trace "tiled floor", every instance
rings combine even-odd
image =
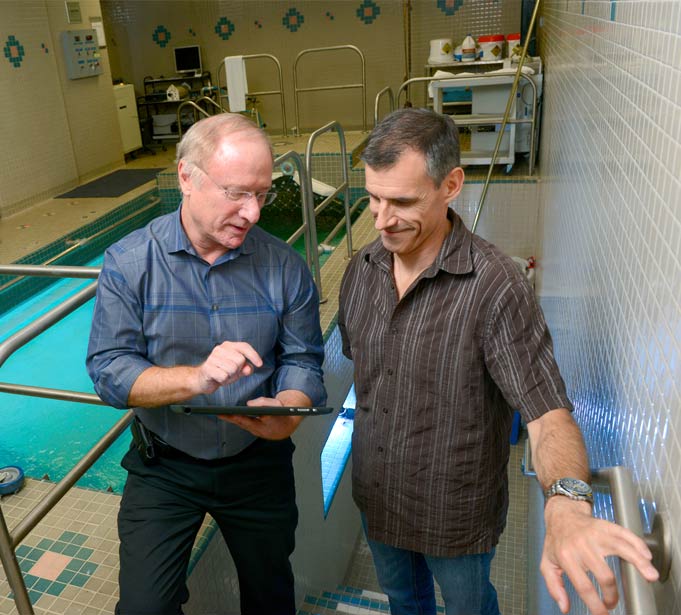
[[[17,549],[17,559],[26,579],[36,613],[47,615],[98,615],[112,612],[117,593],[118,544],[115,526],[120,496],[114,494],[73,488]],[[0,262],[9,263],[105,214],[149,189],[154,184],[146,184],[116,199],[50,199],[24,212],[0,220]],[[523,524],[525,520],[522,485],[513,478],[520,462],[513,457],[511,469],[512,508],[509,515],[509,525],[496,557],[493,572],[505,615],[524,615],[524,559]],[[322,268],[322,288],[325,301],[320,308],[324,332],[334,326],[337,309],[337,290],[348,258],[342,242]],[[29,479],[19,493],[1,498],[0,504],[10,530],[46,495],[53,483]],[[366,544],[361,542],[345,583],[375,593],[378,589]],[[175,153],[172,145],[156,154],[142,153],[127,163],[127,168],[142,168],[172,166]],[[366,210],[353,227],[353,247],[357,249],[376,236],[370,214]],[[16,610],[4,572],[0,568],[0,615],[13,614]],[[291,149],[304,153],[307,137],[274,139],[275,154],[280,154]],[[337,138],[333,133],[321,136],[314,151],[337,151]],[[348,152],[366,135],[346,133]],[[206,523],[196,544],[204,543],[214,529]],[[351,601],[344,612],[359,612],[346,609],[359,607]]]

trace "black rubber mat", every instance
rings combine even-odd
[[[80,186],[72,190],[57,196],[56,198],[108,198],[120,196],[155,178],[158,173],[164,169],[161,168],[143,168],[139,169],[123,169],[115,171],[107,175]]]

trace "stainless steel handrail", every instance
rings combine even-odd
[[[294,62],[293,71],[294,101],[294,108],[296,125],[293,132],[298,136],[301,134],[300,126],[298,93],[302,92],[325,91],[343,89],[362,88],[362,121],[363,131],[367,132],[366,109],[366,64],[364,56],[361,50],[357,47],[353,45],[340,45],[328,47],[305,49],[298,54]],[[312,53],[335,51],[345,49],[350,50],[358,54],[361,61],[361,83],[357,83],[301,88],[297,87],[298,79],[297,67],[300,59],[305,55]]]
[[[389,112],[395,111],[395,97],[391,87],[387,86],[379,91],[375,97],[374,110],[374,125],[378,124],[379,118],[379,106],[380,100],[384,94],[388,93],[389,105]]]
[[[191,107],[194,111],[194,121],[198,121],[198,113],[202,114],[205,117],[209,117],[212,115],[208,111],[197,104],[199,100],[208,100],[219,109],[223,112],[222,107],[205,95],[199,99],[193,100],[184,100],[177,108],[176,114],[178,127],[178,138],[181,139],[183,133],[181,115],[182,110],[187,107]]]
[[[251,54],[242,56],[243,61],[261,58],[266,58],[272,60],[275,64],[277,69],[279,86],[279,90],[275,90],[251,92],[245,94],[252,97],[278,94],[280,98],[282,122],[282,130],[283,136],[287,136],[287,126],[283,82],[283,77],[281,65],[278,59],[274,56],[270,54]],[[224,70],[224,60],[215,71],[216,77],[218,97],[222,98],[226,97],[228,100],[228,95],[221,94],[222,90],[220,79],[220,70]]]
[[[292,149],[275,158],[274,163],[275,168],[288,160],[292,160],[297,168],[300,183],[300,187],[303,223],[286,241],[288,245],[292,245],[304,232],[305,236],[306,261],[308,266],[313,273],[319,268],[314,264],[318,262],[318,246],[314,208],[307,168],[301,156]],[[321,298],[321,281],[315,277],[319,294]]]
[[[23,615],[33,615],[34,611],[27,590],[20,567],[16,558],[15,549],[28,534],[62,498],[68,491],[102,455],[127,427],[133,418],[133,411],[127,411],[101,439],[84,455],[64,478],[56,484],[43,500],[38,503],[17,525],[11,532],[7,526],[3,512],[0,507],[0,560],[5,571],[9,585],[13,593],[17,611]],[[106,404],[94,396],[96,400],[89,401],[88,403]]]
[[[639,507],[639,501],[630,470],[623,465],[603,468],[592,468],[590,471],[594,485],[609,486],[615,520],[619,524],[644,540],[653,555],[653,564],[660,574],[660,583],[668,578],[671,567],[672,550],[668,518],[665,513],[656,512],[653,518],[651,533],[644,533]],[[625,608],[627,615],[657,615],[653,586],[640,575],[633,564],[620,559]],[[523,475],[537,477],[533,465],[529,437],[525,442],[525,450],[522,465]]]
[[[370,197],[367,194],[358,198],[353,204],[350,208],[349,212],[351,217],[355,212],[363,201],[368,201]],[[333,238],[339,231],[342,227],[346,220],[344,216],[329,233],[326,239],[330,241],[329,238]]]
[[[33,615],[34,611],[27,590],[15,553],[15,548],[99,458],[128,426],[133,416],[132,411],[128,411],[107,432],[27,515],[10,532],[0,507],[0,558],[19,613],[23,615]],[[38,335],[92,298],[96,292],[97,281],[79,291],[60,304],[0,343],[0,366],[16,351]],[[95,394],[4,383],[0,383],[0,392],[100,405],[107,405]],[[88,267],[44,266],[12,264],[0,267],[0,272],[29,275],[86,278],[98,277],[99,268]]]
[[[305,157],[305,163],[308,173],[306,190],[309,200],[313,204],[314,230],[316,240],[316,216],[320,213],[333,201],[334,197],[342,192],[344,196],[344,214],[346,226],[348,258],[352,256],[352,227],[349,198],[349,179],[346,146],[343,129],[338,122],[332,121],[312,133],[308,140]],[[328,195],[318,206],[314,207],[312,184],[312,149],[317,138],[323,134],[334,131],[338,134],[340,150],[341,168],[343,180],[340,186],[336,187],[332,194]],[[327,301],[323,296],[321,282],[321,273],[318,253],[316,249],[312,256],[314,265],[313,271],[318,288],[320,302]],[[330,241],[333,237],[329,235],[326,240]]]
[[[522,70],[539,11],[541,0],[536,0],[531,19],[528,27],[514,80],[509,95],[504,115],[497,138],[494,151],[490,163],[487,176],[481,194],[480,200],[471,229],[475,233],[485,202],[493,170],[493,166],[498,156],[506,126],[509,122],[511,113],[516,103],[516,93],[520,79],[524,77]],[[533,107],[531,129],[530,158],[530,175],[533,171],[535,148],[534,142],[535,134],[535,120],[537,104],[537,93],[536,86],[533,81],[529,80],[534,89],[533,100]]]
[[[71,296],[61,303],[33,321],[0,343],[0,366],[2,366],[9,356],[55,323],[62,319],[95,296],[97,285],[95,281]]]

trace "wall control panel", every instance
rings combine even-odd
[[[103,70],[96,31],[92,29],[85,30],[73,30],[61,32],[61,39],[68,79],[79,79],[102,74]]]

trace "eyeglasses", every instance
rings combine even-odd
[[[213,180],[207,172],[197,165],[194,165],[222,192],[227,200],[233,203],[238,203],[242,204],[253,198],[255,198],[259,206],[263,207],[272,203],[276,198],[278,193],[276,191],[254,192],[241,190],[231,187],[222,187]]]

